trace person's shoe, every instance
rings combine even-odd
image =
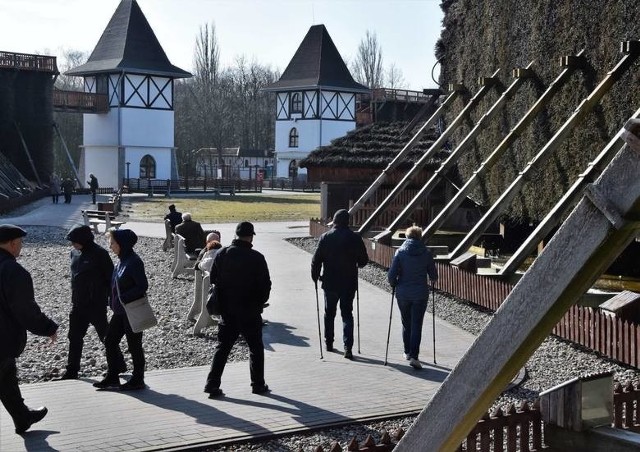
[[[208,398],[210,399],[213,399],[221,397],[224,395],[223,391],[219,388],[214,388],[209,390],[204,390],[209,394]]]
[[[48,412],[48,409],[45,407],[41,407],[33,410],[29,410],[26,422],[22,424],[16,425],[15,432],[18,434],[22,434],[26,432],[32,425],[38,422],[44,418]]]
[[[326,345],[326,351],[331,352],[334,350],[333,345],[333,343],[331,342],[327,342]]]
[[[118,365],[118,374],[122,374],[127,372],[127,365],[124,361]]]
[[[257,394],[262,394],[270,392],[270,388],[266,384],[262,384],[264,385],[253,386],[252,391],[252,393]]]
[[[422,365],[421,365],[420,361],[414,358],[411,358],[409,364],[412,367],[417,370],[422,369]]]
[[[146,386],[143,380],[136,380],[132,379],[119,386],[120,391],[128,391],[145,389]]]
[[[403,353],[403,358],[408,361],[411,359],[410,355],[407,353]]]
[[[353,360],[353,355],[351,349],[346,349],[344,353],[344,358],[351,360]]]
[[[78,379],[78,373],[76,372],[65,371],[61,376],[53,380],[56,381],[69,380],[73,380]]]
[[[106,376],[101,381],[93,383],[93,386],[96,388],[101,389],[116,388],[120,387],[120,382],[118,377]]]

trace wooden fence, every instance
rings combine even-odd
[[[617,383],[613,387],[614,413],[614,427],[635,432],[640,434],[640,390],[637,383],[635,384],[629,382],[624,386]]]
[[[609,358],[640,369],[640,325],[611,315],[589,307],[574,305],[566,313],[552,331],[554,335],[573,342],[600,353]],[[437,288],[452,295],[493,311],[497,310],[514,286],[503,281],[462,270],[447,264],[437,263],[439,275]],[[389,269],[395,251],[393,247],[381,244],[364,238],[370,260]],[[313,218],[310,222],[310,235],[317,237],[330,228],[323,223]]]
[[[492,413],[487,413],[476,425],[459,448],[458,451],[475,452],[514,452],[518,451],[525,452],[543,450],[543,425],[538,404],[531,406],[525,402],[518,409],[513,405]]]

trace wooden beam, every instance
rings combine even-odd
[[[566,220],[542,253],[515,287],[484,330],[453,370],[395,449],[399,452],[423,450],[426,444],[433,451],[455,451],[507,384],[512,376],[521,368],[566,312],[636,236],[638,224],[634,221],[626,222],[617,228],[606,216],[587,199],[583,198]],[[594,185],[623,219],[640,217],[640,149],[639,122],[629,120],[625,139],[627,144],[614,158]]]

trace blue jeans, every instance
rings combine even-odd
[[[354,342],[353,335],[354,330],[353,309],[353,300],[355,292],[350,290],[341,292],[335,292],[324,290],[325,304],[324,324],[325,328],[325,340],[327,344],[332,344],[334,340],[334,320],[336,315],[338,302],[339,302],[341,315],[343,323],[343,342],[345,350],[351,350]]]
[[[404,351],[411,358],[418,359],[421,340],[422,326],[423,320],[427,306],[427,299],[414,300],[402,299],[397,299],[398,306],[401,314],[403,343],[404,347]]]

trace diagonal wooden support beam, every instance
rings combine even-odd
[[[613,159],[594,185],[600,197],[606,201],[607,209],[614,209],[623,220],[622,224],[614,225],[606,215],[588,199],[582,199],[496,313],[485,329],[453,370],[396,448],[399,452],[423,450],[426,444],[432,451],[455,451],[512,377],[525,363],[566,312],[637,235],[638,222],[629,219],[640,218],[640,133],[640,121],[631,118],[626,125],[625,139],[627,143]]]
[[[371,229],[376,219],[388,208],[391,203],[409,184],[414,177],[441,148],[451,135],[470,112],[491,89],[496,86],[496,77],[499,71],[499,69],[489,78],[484,78],[482,87],[478,91],[448,127],[406,174],[403,178],[393,189],[389,194],[371,214],[360,227],[357,232],[363,234]]]

